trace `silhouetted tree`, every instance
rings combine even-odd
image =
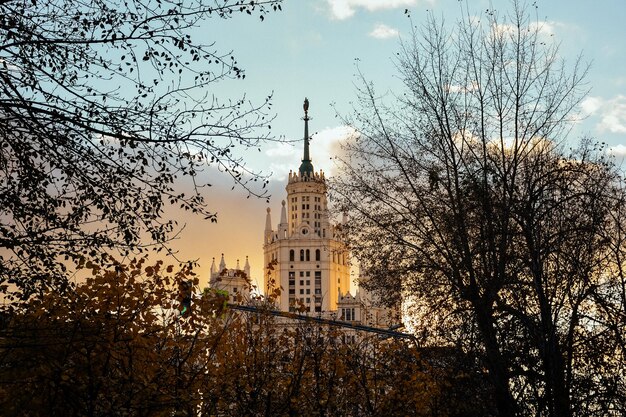
[[[566,140],[577,106],[585,92],[583,80],[586,70],[577,62],[568,70],[561,61],[557,48],[520,3],[514,1],[511,15],[502,16],[492,10],[477,18],[469,14],[450,32],[433,18],[402,47],[397,64],[406,89],[392,106],[376,95],[372,85],[364,81],[354,125],[360,135],[346,144],[343,171],[332,186],[335,199],[352,215],[348,233],[354,253],[372,278],[363,285],[410,301],[418,332],[427,343],[452,345],[481,356],[489,375],[499,415],[547,415],[554,416],[619,414],[626,409],[626,389],[623,334],[625,328],[623,279],[623,181],[600,147],[585,139],[577,149],[566,149]]]
[[[244,78],[244,72],[230,53],[219,52],[210,40],[198,39],[197,29],[212,19],[228,19],[239,13],[258,15],[262,20],[268,12],[279,9],[281,1],[199,0],[180,2],[168,0],[119,2],[111,0],[76,3],[63,0],[36,1],[0,0],[0,282],[3,290],[16,288],[23,298],[46,287],[64,288],[72,272],[65,269],[80,257],[96,258],[102,251],[113,250],[125,253],[152,246],[160,248],[176,231],[175,223],[163,217],[164,208],[170,204],[215,220],[215,214],[207,203],[198,174],[207,167],[227,173],[251,193],[262,196],[266,177],[248,170],[235,148],[255,147],[269,138],[269,96],[257,106],[243,98],[232,99],[212,96],[210,86],[227,79]],[[182,193],[177,179],[190,176],[191,192]]]
[[[291,323],[268,314],[263,300],[253,300],[259,307],[258,313],[246,314],[224,308],[224,296],[212,291],[194,294],[190,311],[181,314],[178,287],[191,279],[197,289],[197,279],[189,268],[177,270],[160,262],[152,266],[139,259],[124,265],[111,261],[112,267],[104,269],[89,261],[82,265],[92,276],[73,291],[61,293],[50,291],[43,297],[35,295],[27,302],[17,302],[4,308],[0,330],[0,408],[3,416],[53,416],[288,415],[349,415],[368,416],[389,415],[438,416],[488,415],[490,397],[476,389],[484,385],[482,375],[473,368],[459,368],[449,361],[453,354],[424,355],[411,343],[361,335],[354,343],[343,343],[341,331],[312,323]]]

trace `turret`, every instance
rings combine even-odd
[[[246,261],[244,267],[244,272],[248,278],[248,279],[252,278],[250,276],[250,265],[248,260],[248,256],[246,256]]]
[[[225,268],[226,270],[226,266],[224,258],[224,254],[222,252],[221,256],[221,260],[219,266],[219,270],[220,274]]]
[[[215,263],[215,258],[213,257],[212,261],[211,270],[210,268],[211,278],[216,272],[217,274],[217,269]]]
[[[271,219],[271,210],[268,206],[267,210],[265,226],[264,235],[264,239],[267,244],[271,241],[272,230]]]
[[[287,213],[286,204],[285,200],[282,200],[281,205],[282,203],[281,212],[281,217],[280,222],[278,226],[278,238],[281,239],[285,239],[289,236],[287,236],[288,230],[289,225],[287,219]]]

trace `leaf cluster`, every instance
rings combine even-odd
[[[62,0],[39,2],[12,0],[0,2],[0,218],[0,282],[18,289],[22,298],[50,285],[61,290],[67,284],[65,268],[92,253],[115,250],[123,254],[151,247],[162,248],[180,229],[175,222],[163,216],[168,205],[217,221],[202,188],[210,186],[206,173],[224,172],[253,195],[265,196],[266,175],[249,170],[236,150],[255,147],[270,138],[270,95],[256,105],[244,98],[222,99],[211,95],[211,85],[246,75],[231,53],[220,52],[213,43],[197,39],[196,29],[214,19],[228,19],[239,13],[261,16],[280,8],[280,1],[131,1],[101,0],[75,3]]]

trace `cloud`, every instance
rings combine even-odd
[[[567,25],[564,23],[556,21],[544,21],[542,22],[533,22],[529,24],[529,30],[532,32],[537,31],[538,34],[546,36],[553,36],[557,30],[562,29],[566,29]]]
[[[354,137],[357,133],[355,129],[349,126],[342,125],[335,127],[328,127],[320,131],[313,136],[311,142],[311,155],[315,169],[321,169],[325,172],[327,176],[332,176],[336,170],[336,166],[333,158],[341,154],[341,143]]]
[[[626,133],[626,96],[618,95],[618,96],[606,102],[602,109],[603,111],[603,115],[598,127],[601,132],[607,131],[613,133],[619,133],[621,134]]]
[[[623,158],[626,157],[626,146],[621,144],[619,144],[619,145],[607,148],[607,152],[611,155],[615,155],[614,156]]]
[[[596,113],[600,109],[602,102],[600,98],[596,97],[587,97],[581,102],[580,106],[585,117]]]
[[[384,24],[380,23],[379,22],[369,34],[371,37],[379,39],[386,39],[399,36],[399,31]]]
[[[568,25],[564,23],[556,21],[540,21],[538,22],[532,22],[526,27],[522,27],[522,32],[526,31],[530,33],[531,35],[535,33],[541,38],[546,40],[554,36],[557,31],[569,29]],[[495,34],[500,35],[516,36],[518,32],[518,26],[511,24],[494,24],[491,29]],[[476,18],[476,22],[480,22],[480,19]]]
[[[345,140],[351,138],[355,133],[355,129],[345,126],[327,127],[312,135],[310,143],[310,154],[312,162],[316,171],[321,169],[328,175],[334,171],[334,165],[332,157],[337,155],[340,150],[340,143]],[[289,171],[297,171],[301,162],[303,151],[303,144],[301,140],[293,143],[281,143],[265,150],[269,162],[268,167],[272,174],[272,181],[285,182]]]
[[[606,151],[608,155],[612,156],[615,164],[619,167],[624,168],[624,162],[626,159],[626,145],[620,144],[615,146],[609,147]]]
[[[606,99],[599,97],[588,97],[582,101],[580,105],[582,110],[583,116],[597,116],[599,120],[596,125],[596,129],[601,133],[607,132],[621,134],[626,133],[626,96],[622,95],[618,95],[610,99]]]
[[[385,9],[389,9],[414,6],[419,0],[326,0],[330,8],[331,16],[335,19],[344,20],[352,17],[358,8],[366,9],[370,12]]]
[[[266,150],[265,154],[270,157],[292,157],[298,153],[295,145],[291,143],[287,143],[283,142],[278,144],[275,146]]]

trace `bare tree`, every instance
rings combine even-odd
[[[160,249],[177,231],[175,223],[163,217],[163,209],[170,203],[213,220],[217,218],[205,198],[198,174],[209,166],[229,174],[253,195],[264,195],[265,175],[248,170],[236,148],[256,147],[270,138],[270,97],[255,105],[245,98],[221,99],[212,95],[210,88],[222,80],[242,78],[246,75],[231,54],[218,51],[212,42],[194,38],[194,31],[211,19],[228,19],[239,13],[260,16],[280,8],[281,0],[245,1],[240,0],[140,1],[97,0],[92,2],[0,0],[0,268],[0,285],[17,287],[22,297],[47,287],[63,288],[67,283],[67,266],[80,257],[97,258],[102,251],[115,250],[125,253],[152,246]],[[182,193],[175,182],[181,177],[191,178],[192,192]]]
[[[361,135],[346,144],[341,174],[332,186],[335,199],[352,214],[348,233],[354,253],[373,278],[363,284],[392,296],[412,299],[418,328],[426,343],[451,343],[480,356],[488,370],[499,415],[527,414],[560,416],[620,413],[625,405],[623,348],[624,304],[621,254],[623,250],[621,203],[624,198],[621,179],[600,148],[587,139],[574,149],[566,146],[577,105],[585,93],[584,76],[587,69],[578,61],[569,69],[561,60],[557,46],[543,34],[541,23],[530,19],[527,8],[515,1],[512,13],[502,16],[490,10],[478,19],[468,14],[451,32],[433,18],[401,48],[397,65],[406,89],[391,106],[377,96],[372,85],[363,80],[360,105],[352,122]]]

